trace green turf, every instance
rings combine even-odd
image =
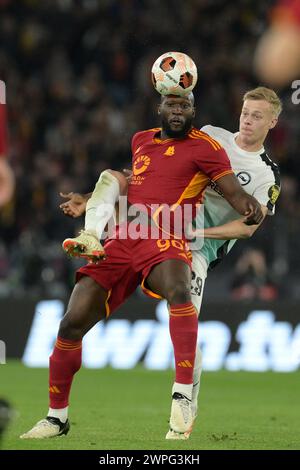
[[[300,373],[283,374],[275,373],[215,372],[205,373],[202,380],[200,412],[191,438],[187,441],[166,441],[164,437],[167,430],[170,406],[170,394],[173,372],[169,371],[163,372],[149,371],[139,367],[133,370],[119,371],[108,369],[92,370],[82,369],[75,379],[72,394],[72,404],[70,416],[71,430],[68,435],[48,440],[20,440],[18,436],[29,429],[38,420],[44,417],[47,410],[47,369],[28,369],[16,361],[0,366],[0,395],[9,399],[18,412],[18,416],[10,426],[3,440],[2,449],[141,449],[145,450],[170,449],[300,449],[299,426],[300,419],[299,400]]]

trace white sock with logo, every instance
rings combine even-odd
[[[68,406],[66,407],[61,409],[57,409],[49,408],[47,416],[50,417],[58,418],[62,423],[65,423],[67,421],[68,415]]]
[[[196,355],[194,365],[193,376],[193,380],[192,401],[192,407],[193,415],[195,416],[197,415],[198,403],[198,397],[200,389],[200,382],[202,370],[202,353],[199,346],[197,346],[196,351]]]
[[[106,169],[100,176],[98,181],[95,186],[94,190],[91,197],[88,201],[86,206],[85,225],[85,230],[91,232],[100,239],[106,225],[113,215],[115,208],[115,204],[118,199],[120,192],[119,180],[108,171]]]

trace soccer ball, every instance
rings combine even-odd
[[[161,95],[175,95],[184,96],[189,94],[195,86],[197,81],[197,67],[191,58],[186,54],[179,52],[167,52],[160,56],[153,64],[151,73],[153,86]]]

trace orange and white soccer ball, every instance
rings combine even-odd
[[[186,54],[179,52],[167,52],[162,55],[154,62],[151,73],[152,77],[152,82],[156,90],[163,95],[175,95],[184,96],[190,93],[196,85],[197,79],[197,68],[193,60]]]

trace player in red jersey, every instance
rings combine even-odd
[[[50,359],[50,407],[47,418],[40,421],[21,438],[43,438],[66,434],[70,426],[67,418],[69,395],[73,376],[80,369],[82,338],[98,321],[111,313],[141,284],[148,291],[167,300],[170,307],[170,334],[174,348],[176,376],[172,391],[172,401],[170,428],[177,433],[183,434],[191,428],[193,421],[191,402],[198,322],[197,313],[191,300],[190,286],[191,282],[191,262],[183,231],[180,238],[171,223],[166,239],[166,229],[160,222],[157,209],[152,206],[168,204],[174,212],[187,201],[194,209],[210,179],[217,182],[225,197],[240,214],[247,215],[249,223],[259,223],[263,218],[259,203],[243,191],[232,171],[225,150],[214,140],[191,126],[195,114],[193,96],[182,97],[164,96],[159,108],[163,127],[137,133],[132,139],[133,167],[133,177],[129,186],[128,199],[131,208],[138,203],[143,205],[144,220],[158,227],[158,238],[130,237],[130,222],[121,223],[117,230],[116,237],[107,241],[105,245],[106,259],[98,264],[90,264],[77,271],[77,283],[72,293],[67,311],[61,322],[56,343]],[[105,188],[114,177],[116,186],[120,182],[108,171],[103,179],[103,173],[87,205],[86,224],[88,231],[83,234],[86,238],[98,240],[96,208],[102,200],[107,203]],[[74,253],[74,240],[64,244],[66,250]]]
[[[5,83],[0,80],[0,208],[9,202],[12,197],[14,189],[14,177],[11,169],[6,159],[7,155],[7,129],[6,106]]]
[[[258,43],[255,60],[256,69],[260,77],[266,82],[276,86],[282,86],[287,84],[291,80],[299,78],[300,70],[300,0],[279,0],[275,6],[271,13],[271,24]]]

